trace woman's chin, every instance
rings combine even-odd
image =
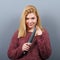
[[[27,28],[31,29],[34,27],[30,26]]]

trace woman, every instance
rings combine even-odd
[[[8,52],[8,57],[12,60],[46,60],[48,57],[49,59],[49,57],[51,54],[51,48],[50,44],[49,37],[48,33],[45,28],[42,27],[41,23],[37,10],[34,6],[30,5],[29,5],[24,9],[20,23],[20,27],[19,28],[14,34],[12,38],[12,40],[9,47]],[[36,28],[36,32],[32,43],[27,42],[29,39],[31,35],[34,30],[34,26]],[[26,54],[24,54],[24,51],[28,51],[28,53]]]

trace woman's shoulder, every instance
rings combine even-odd
[[[13,36],[18,36],[18,30],[16,30],[13,34]]]
[[[43,27],[43,35],[47,35],[48,36],[49,35],[48,30],[47,28]]]

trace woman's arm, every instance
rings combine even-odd
[[[18,41],[17,35],[18,37],[18,32],[19,31],[15,32],[12,38],[12,40],[9,47],[8,52],[8,57],[11,59],[15,59],[20,57],[22,53],[22,46],[20,45],[18,45],[19,39]]]
[[[43,31],[42,35],[37,35],[36,37],[38,48],[40,55],[42,58],[43,59],[47,59],[51,54],[51,47],[49,37],[48,33],[44,28],[44,33]]]

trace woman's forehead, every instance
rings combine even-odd
[[[35,17],[37,16],[33,13],[29,13],[26,17]]]

